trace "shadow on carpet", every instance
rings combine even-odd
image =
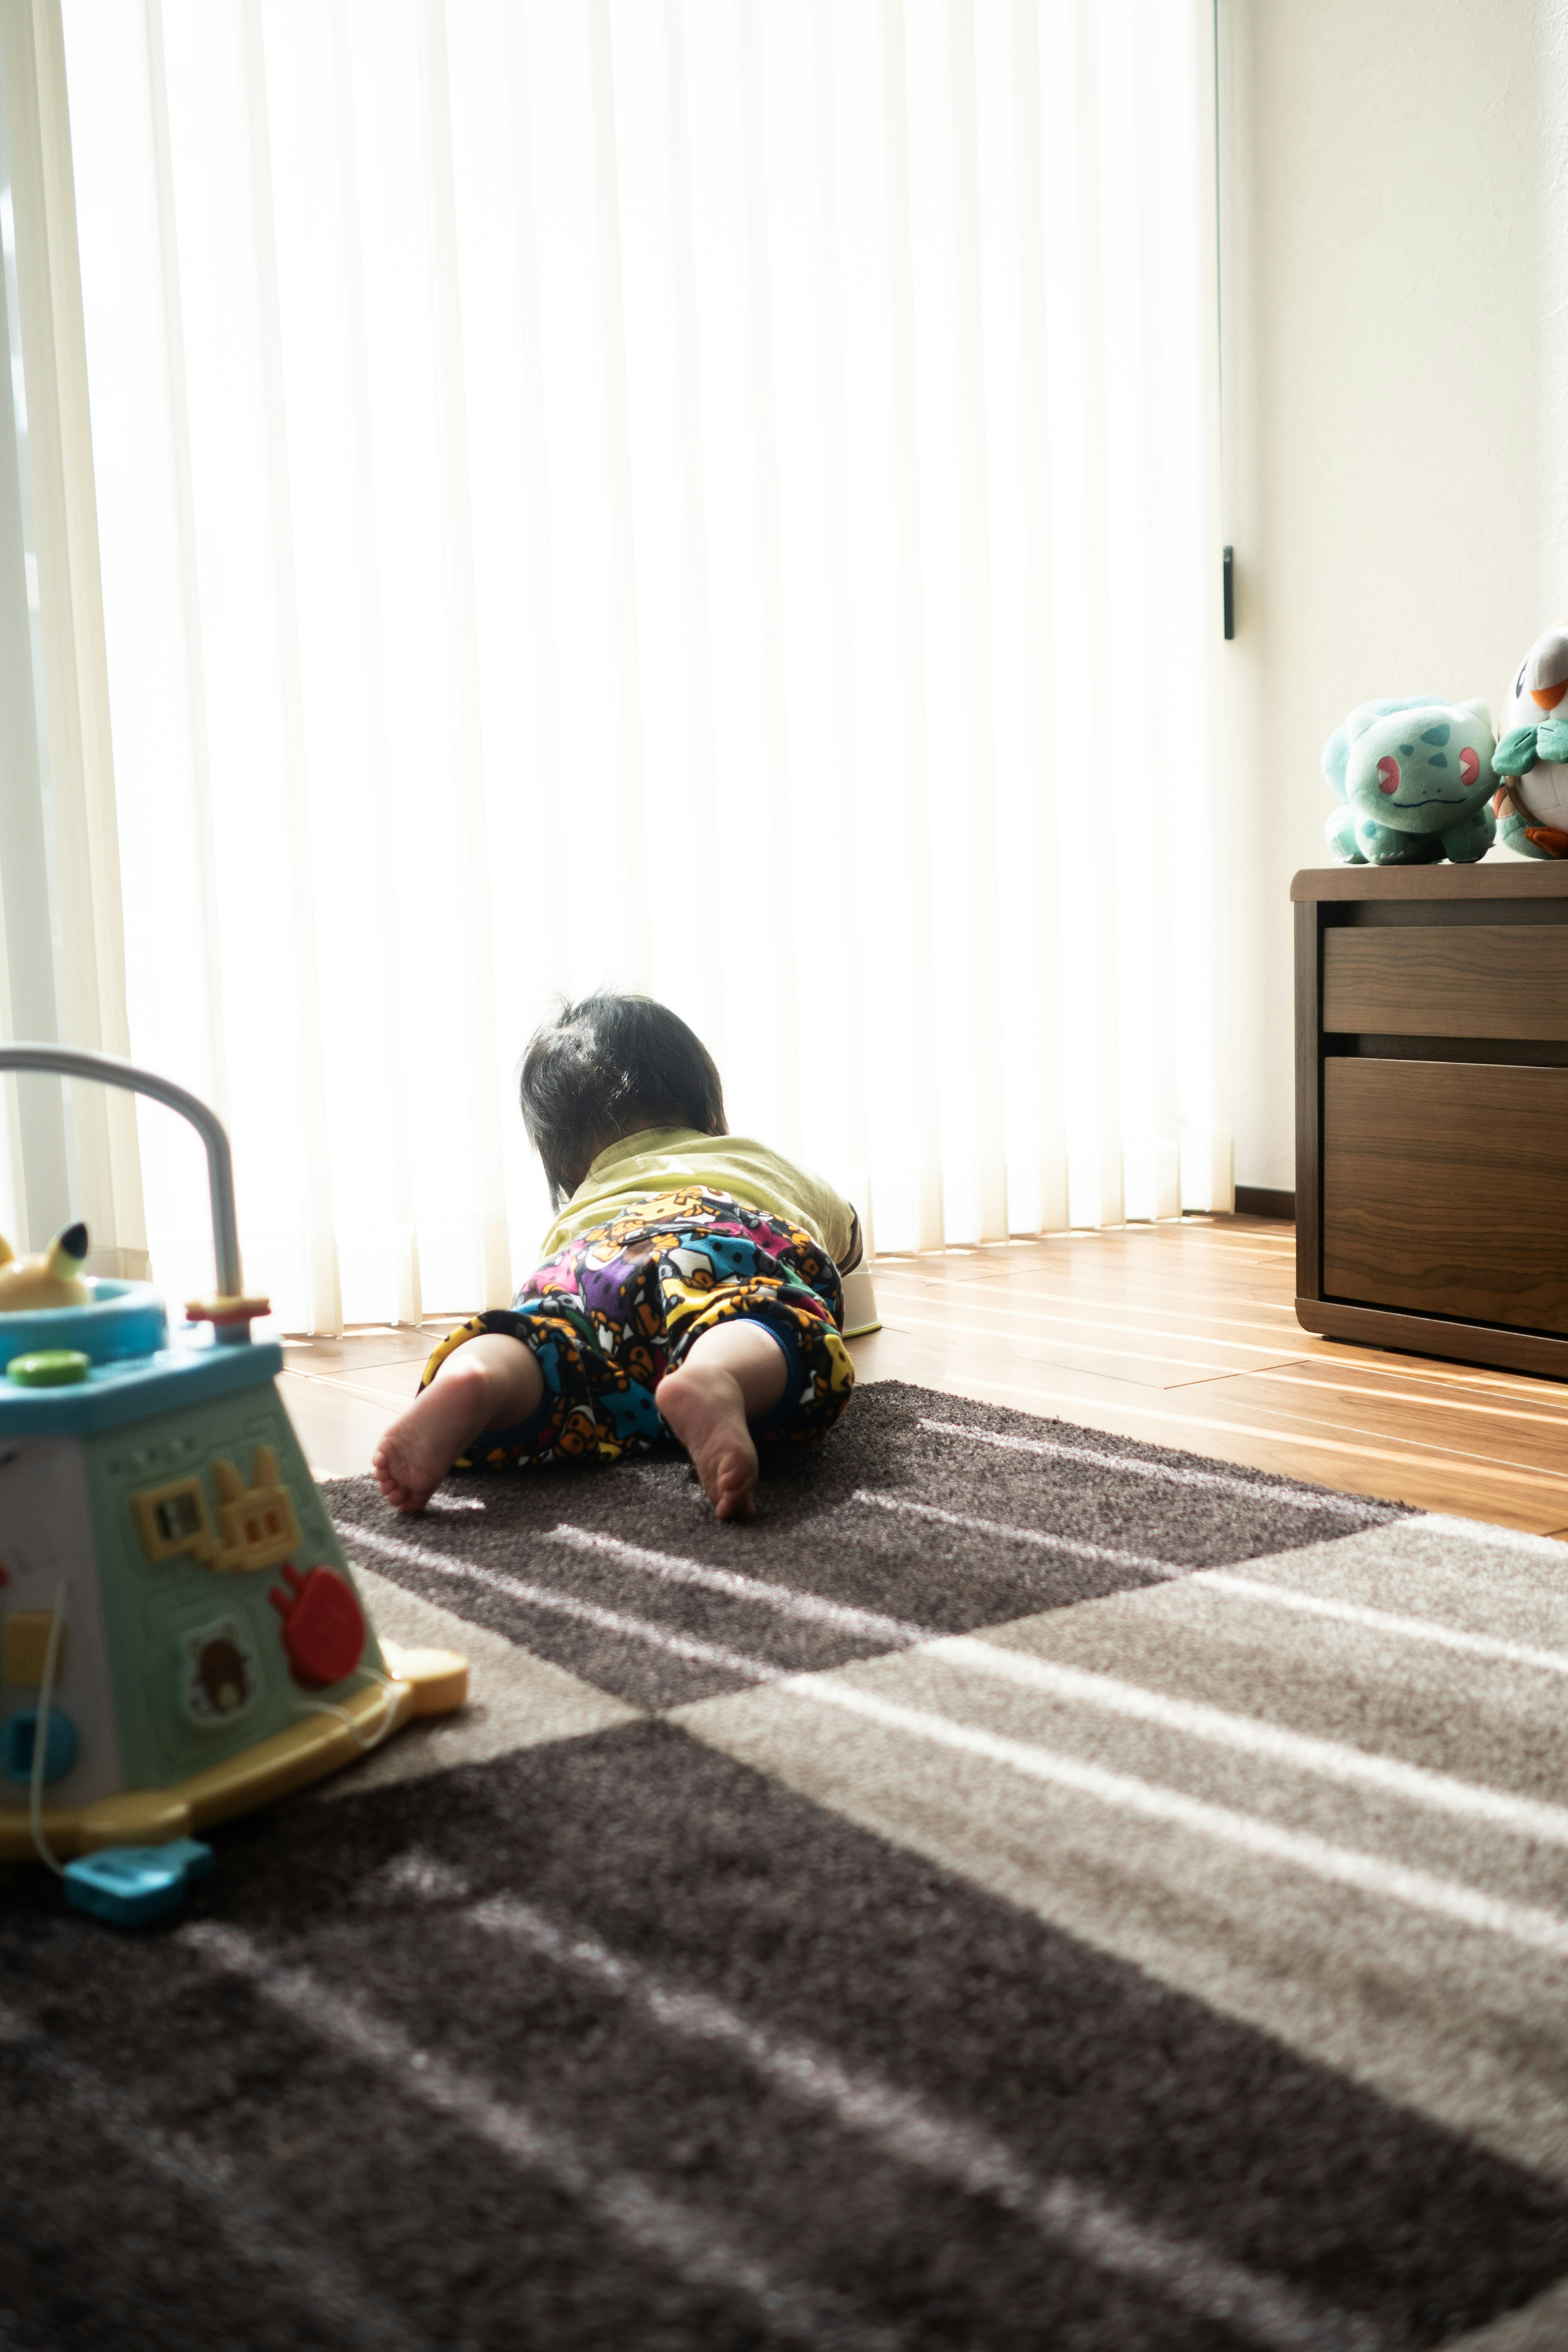
[[[352,1558],[639,1706],[662,1709],[773,1675],[832,1666],[856,1656],[1107,1595],[1385,1524],[1407,1509],[889,1381],[866,1386],[815,1455],[779,1449],[766,1456],[754,1521],[718,1523],[684,1455],[676,1449],[616,1469],[449,1476],[425,1514],[405,1518],[385,1505],[370,1478],[327,1482],[329,1506]]]

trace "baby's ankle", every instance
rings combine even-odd
[[[425,1395],[448,1391],[448,1412],[456,1412],[458,1394],[471,1396],[475,1417],[467,1433],[470,1438],[486,1429],[510,1429],[528,1420],[542,1401],[543,1382],[537,1358],[524,1343],[509,1334],[486,1332],[466,1342],[447,1358]],[[461,1384],[455,1391],[448,1383]]]
[[[489,1366],[477,1358],[469,1360],[469,1350],[465,1349],[445,1364],[430,1385],[421,1391],[416,1404],[434,1408],[449,1425],[458,1418],[460,1404],[468,1407],[461,1421],[470,1437],[490,1425],[493,1381]]]

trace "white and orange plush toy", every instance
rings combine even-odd
[[[1568,859],[1568,623],[1547,631],[1532,645],[1512,678],[1493,764],[1500,783],[1493,803],[1501,845],[1523,856],[1537,858]]]

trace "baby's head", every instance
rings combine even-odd
[[[527,1132],[542,1160],[553,1203],[558,1206],[582,1183],[595,1156],[620,1139],[654,1127],[681,1127],[717,1136],[727,1132],[721,1083],[712,1058],[691,1029],[668,1008],[645,996],[602,992],[563,1005],[558,1015],[537,1031],[523,1057],[520,1079],[521,1106]]]

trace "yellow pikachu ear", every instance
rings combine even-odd
[[[46,1254],[46,1272],[53,1277],[67,1278],[75,1275],[88,1254],[89,1243],[88,1230],[85,1223],[79,1222],[65,1229],[56,1236]]]
[[[15,1254],[12,1247],[4,1236],[0,1234],[0,1266],[13,1261]]]

